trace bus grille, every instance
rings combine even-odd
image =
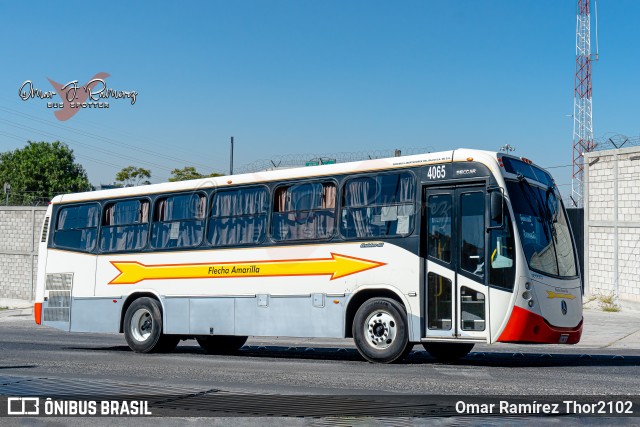
[[[70,322],[70,308],[44,308],[44,316],[43,321],[55,321]]]
[[[49,227],[49,223],[50,217],[45,217],[42,232],[41,242],[46,242],[47,240],[48,231]]]
[[[46,283],[45,290],[49,291],[48,296],[48,304],[44,311],[43,321],[57,321],[70,322],[71,289],[72,289],[73,274],[69,273],[46,274]]]
[[[60,291],[65,290],[70,292],[72,285],[73,273],[55,273],[53,274],[46,274],[46,285],[45,290],[50,291]]]

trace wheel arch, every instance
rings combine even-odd
[[[146,297],[157,300],[161,307],[163,324],[163,329],[166,322],[166,318],[165,309],[163,302],[159,295],[153,291],[149,290],[141,290],[133,292],[127,296],[123,304],[120,315],[119,328],[119,332],[122,333],[124,332],[124,320],[127,310],[132,303],[139,298]]]
[[[348,300],[345,312],[344,337],[349,338],[353,338],[352,329],[352,325],[357,311],[363,303],[372,298],[389,298],[399,302],[407,315],[408,328],[411,329],[411,323],[410,308],[408,302],[399,290],[391,286],[385,285],[372,286],[362,287],[352,294]]]

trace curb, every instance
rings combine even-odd
[[[0,310],[0,318],[12,317],[21,316],[32,316],[33,314],[33,308],[14,308],[16,309],[12,309]]]

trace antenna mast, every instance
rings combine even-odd
[[[583,208],[584,153],[593,151],[594,147],[592,116],[592,64],[594,60],[591,56],[590,33],[590,6],[591,0],[577,0],[576,50],[576,61],[574,85],[574,103],[573,154],[572,199],[576,207]],[[596,52],[595,61],[598,54]]]

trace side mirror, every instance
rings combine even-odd
[[[499,229],[503,227],[504,221],[504,198],[503,189],[495,187],[489,189],[490,201],[490,223],[488,229]]]

